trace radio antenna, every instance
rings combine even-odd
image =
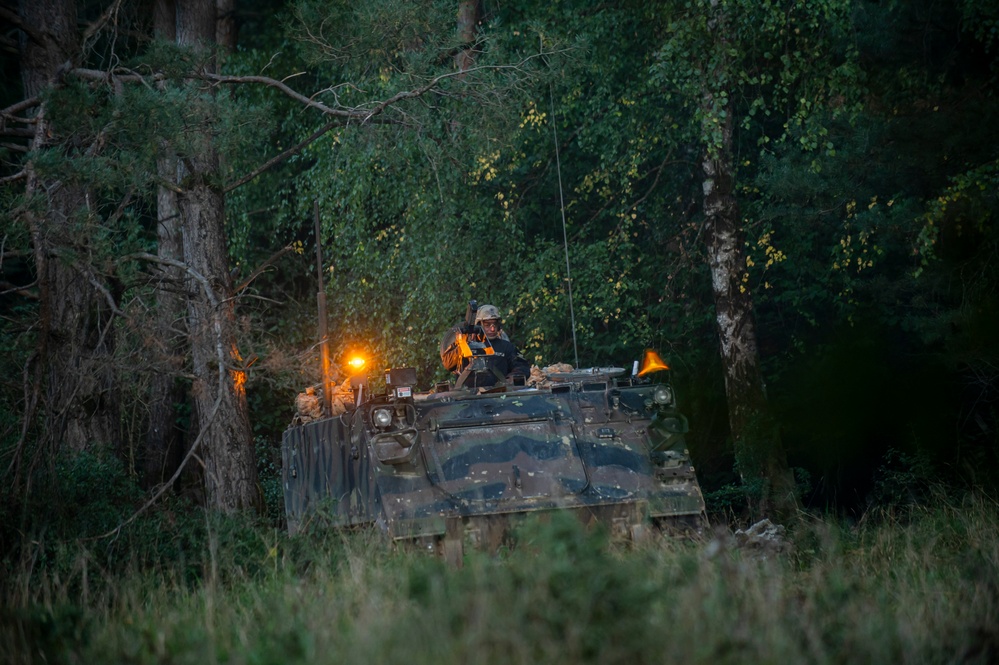
[[[321,377],[324,413],[332,416],[332,383],[327,314],[327,307],[325,287],[325,274],[323,269],[321,231],[321,226],[318,200],[316,199],[313,206],[315,231],[317,278],[318,283],[317,298],[319,343],[320,347]]]
[[[552,84],[549,85],[552,123],[555,147],[560,201],[560,205],[566,268],[566,277],[569,305],[575,365],[573,367],[579,368],[577,340],[574,314],[572,290],[565,210],[558,138]]]

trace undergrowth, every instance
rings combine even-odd
[[[512,547],[493,554],[469,551],[459,570],[420,550],[393,547],[373,531],[345,533],[323,530],[291,537],[265,521],[213,515],[176,498],[161,504],[112,535],[102,537],[132,511],[142,497],[99,458],[67,471],[79,479],[122,482],[89,502],[69,483],[43,514],[5,509],[5,539],[0,582],[0,662],[7,663],[429,663],[784,663],[993,663],[999,658],[999,504],[984,495],[930,491],[901,515],[894,503],[872,509],[856,526],[809,515],[791,529],[792,553],[767,558],[714,534],[699,540],[657,539],[639,546],[625,546],[561,513],[523,524]]]

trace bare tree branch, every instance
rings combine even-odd
[[[3,119],[14,123],[28,125],[32,125],[36,124],[36,119],[29,117],[22,117],[11,115],[3,117]]]
[[[74,260],[68,253],[56,248],[51,248],[48,252],[49,256],[61,258],[69,264],[76,272],[85,277],[90,284],[103,295],[111,311],[116,315],[126,319],[129,318],[119,307],[112,294],[107,289],[97,278],[90,266]]]
[[[0,136],[15,138],[33,138],[35,134],[34,130],[26,129],[5,128],[0,130]]]
[[[176,481],[180,476],[188,462],[195,454],[209,428],[207,425],[200,430],[195,440],[191,445],[187,453],[172,476],[159,487],[146,503],[139,508],[128,518],[109,531],[88,540],[99,540],[116,535],[126,526],[132,522],[158,501],[162,496]],[[222,401],[223,394],[220,390],[207,423],[210,425],[215,418]]]
[[[260,265],[242,282],[234,288],[233,293],[238,294],[249,286],[256,277],[257,277],[280,258],[286,254],[296,251],[296,248],[292,245],[288,245],[279,250],[269,257]]]
[[[18,173],[0,178],[0,185],[5,184],[19,180],[26,179],[27,175],[26,171],[23,170]]]
[[[0,295],[5,295],[13,293],[30,299],[37,300],[39,299],[39,295],[29,289],[36,286],[38,282],[34,282],[23,286],[19,286],[6,281],[0,281],[0,287],[5,290],[0,291]]]
[[[172,266],[181,269],[191,276],[202,286],[211,305],[217,308],[219,300],[207,279],[197,271],[184,262],[143,252],[139,252],[122,256],[119,260],[123,261],[132,260],[140,260]]]
[[[320,102],[314,100],[292,89],[282,81],[264,76],[229,76],[209,74],[204,74],[203,78],[221,84],[259,83],[279,90],[288,96],[304,105],[318,110],[325,114],[345,118],[366,119],[366,113],[355,109],[332,108]]]
[[[264,76],[229,76],[206,73],[193,77],[211,81],[217,84],[237,84],[256,83],[276,88],[291,98],[308,107],[338,118],[323,126],[303,141],[277,155],[258,168],[225,187],[224,193],[228,193],[252,180],[262,173],[297,153],[324,135],[334,127],[346,124],[355,119],[362,123],[381,122],[388,124],[403,124],[402,121],[377,118],[388,108],[408,99],[419,98],[437,87],[445,80],[457,77],[464,79],[470,74],[480,71],[516,70],[535,58],[550,54],[540,53],[528,57],[513,65],[485,65],[468,68],[462,71],[444,73],[430,79],[423,85],[413,89],[402,91],[369,107],[351,107],[329,106],[294,90],[282,80]],[[92,80],[111,82],[135,81],[149,86],[147,78],[129,69],[115,68],[107,71],[79,68],[72,70],[75,75]],[[180,193],[180,189],[174,183],[162,182],[162,185]],[[155,81],[163,80],[164,76],[158,73],[148,77]]]
[[[84,32],[82,40],[82,44],[87,44],[92,37],[107,24],[113,15],[116,15],[123,0],[115,0],[98,19],[89,25]]]
[[[445,79],[482,70],[516,69],[541,54],[523,59],[515,65],[489,65],[469,68],[462,72],[452,72],[436,76],[423,86],[415,89],[401,92],[376,104],[370,110],[362,110],[358,108],[333,108],[295,91],[285,84],[284,81],[262,76],[230,77],[232,76],[207,75],[207,77],[219,83],[261,83],[278,89],[299,102],[328,114],[335,115],[348,121],[331,121],[300,143],[272,158],[260,167],[226,187],[223,192],[228,193],[252,180],[262,173],[300,151],[335,127],[347,125],[351,119],[359,119],[362,123],[383,122],[390,124],[403,124],[398,121],[385,120],[377,117],[387,108],[403,100],[420,97],[439,85]]]
[[[0,116],[13,119],[12,118],[15,114],[38,105],[41,103],[41,97],[35,96],[16,103],[0,111]]]
[[[75,268],[86,276],[90,284],[104,296],[109,307],[114,314],[123,318],[127,319],[128,317],[124,312],[120,310],[112,295],[103,284],[102,285],[89,268],[83,269],[77,264],[73,263]]]
[[[178,194],[183,194],[185,190],[171,180],[164,178],[155,178],[156,185],[163,187],[172,191]],[[166,220],[159,220],[161,223]]]
[[[226,366],[224,349],[222,344],[219,299],[206,278],[184,262],[147,253],[134,253],[121,257],[121,260],[141,260],[168,265],[182,269],[196,280],[202,287],[206,296],[213,308],[214,325],[216,336],[216,349],[220,386],[224,380],[225,374],[230,369]],[[218,411],[225,393],[220,390],[207,421],[208,425],[201,428],[198,435],[179,466],[170,479],[160,486],[149,500],[127,519],[111,530],[94,539],[101,539],[115,535],[134,520],[157,501],[177,480],[188,462],[195,454]]]
[[[241,186],[251,181],[262,173],[291,156],[299,152],[310,144],[324,135],[335,126],[342,126],[343,122],[339,120],[335,120],[328,123],[315,132],[306,139],[298,144],[286,150],[272,158],[260,167],[231,184],[225,187],[224,193],[228,193]]]
[[[41,364],[36,350],[26,360],[22,370],[22,382],[25,407],[21,424],[21,431],[6,472],[7,475],[14,474],[13,487],[20,487],[21,465],[28,434],[34,421],[34,416],[41,398],[41,381],[40,370]]]
[[[74,68],[69,73],[80,78],[95,81],[102,81],[110,83],[114,81],[127,82],[138,82],[150,88],[150,79],[154,82],[165,80],[167,78],[164,74],[157,72],[148,76],[144,76],[130,69],[122,67],[116,67],[109,70],[99,70],[84,68]]]
[[[463,71],[446,72],[430,79],[423,85],[413,89],[402,91],[366,109],[362,107],[352,107],[344,108],[328,106],[294,90],[279,80],[263,76],[228,76],[205,73],[200,77],[222,84],[258,83],[273,87],[306,106],[319,110],[325,114],[345,118],[358,119],[365,123],[382,113],[391,106],[404,100],[419,97],[439,86],[443,81],[453,78],[466,78],[469,74],[482,71],[491,71],[518,70],[530,61],[553,53],[540,53],[526,57],[517,63],[508,65],[483,65],[469,68]]]
[[[36,32],[24,23],[18,13],[0,5],[0,17],[7,21],[15,27],[25,33],[31,41],[41,45],[45,43],[43,36]]]

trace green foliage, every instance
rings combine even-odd
[[[718,141],[720,122],[734,120],[733,159],[748,259],[742,283],[753,293],[761,354],[792,459],[814,475],[814,501],[862,510],[882,475],[877,472],[888,449],[984,479],[996,466],[996,247],[997,135],[995,10],[985,2],[826,0],[819,2],[547,2],[487,3],[476,46],[476,71],[455,77],[453,56],[459,44],[453,2],[308,2],[250,7],[236,54],[213,53],[227,75],[269,75],[326,104],[365,109],[443,75],[436,90],[387,109],[367,122],[348,122],[226,196],[229,249],[237,283],[284,246],[297,247],[256,278],[238,300],[242,355],[251,365],[247,389],[269,517],[279,518],[276,443],[290,416],[295,393],[317,380],[312,204],[319,201],[335,361],[354,348],[366,350],[376,364],[416,366],[422,385],[443,376],[437,354],[439,338],[472,297],[501,306],[508,331],[533,363],[572,362],[575,332],[582,365],[628,364],[648,345],[665,352],[692,423],[691,451],[717,511],[737,508],[709,277],[703,259],[698,159]],[[140,451],[148,376],[134,363],[150,334],[141,325],[150,313],[150,266],[120,257],[155,248],[156,158],[169,150],[196,156],[208,134],[223,157],[222,188],[259,168],[266,160],[306,139],[329,120],[270,86],[242,84],[210,94],[203,84],[184,79],[199,56],[168,43],[135,40],[110,27],[97,36],[86,56],[89,66],[121,65],[147,80],[96,81],[71,74],[45,97],[53,127],[50,149],[34,155],[2,147],[4,178],[33,158],[37,174],[86,187],[89,205],[66,226],[59,259],[89,268],[130,319],[115,321],[129,439],[124,450]],[[37,305],[13,290],[37,279],[24,211],[46,208],[40,192],[28,202],[17,178],[0,185],[2,249],[0,439],[12,445],[20,437],[25,400],[24,371],[41,329]],[[82,519],[87,534],[110,527],[141,499],[104,457],[68,474],[86,478],[73,497],[105,482],[123,493]],[[563,226],[563,200],[576,325],[570,323]],[[16,101],[18,84],[8,75],[3,98]],[[201,541],[193,539],[164,558],[189,552]],[[6,508],[5,521],[17,525],[21,509]],[[121,21],[137,11],[124,2]]]
[[[972,33],[988,53],[995,53],[994,49],[999,45],[999,9],[988,3],[982,3],[971,0],[964,0],[961,4],[963,26],[965,30]],[[997,74],[996,63],[993,59],[991,63],[992,74]]]
[[[265,515],[275,525],[281,525],[284,517],[284,493],[281,480],[281,466],[280,449],[270,443],[267,437],[256,436],[255,441],[258,481],[261,487],[264,499]]]
[[[405,639],[433,623],[445,629],[436,636],[449,644],[439,655],[448,660],[483,649],[488,663],[508,652],[513,661],[553,662],[557,661],[610,663],[644,661],[656,641],[654,627],[649,621],[658,588],[647,576],[635,575],[635,561],[624,560],[610,548],[606,533],[599,530],[588,531],[572,515],[552,514],[550,520],[529,520],[518,530],[516,547],[500,560],[473,555],[461,571],[448,570],[436,561],[415,561],[410,564],[406,589],[414,603],[413,612],[426,617],[415,624],[403,623]],[[492,589],[486,606],[481,596],[484,583]]]
[[[727,483],[716,487],[717,483],[710,483],[711,478],[707,477],[709,489],[704,494],[707,515],[710,523],[739,523],[759,517],[753,514],[752,506],[759,504],[764,492],[764,484],[761,479],[755,478],[735,483]],[[794,477],[795,494],[799,501],[804,497],[811,497],[814,488],[811,473],[804,467],[794,467],[789,470]],[[738,461],[734,465],[738,471]]]
[[[999,161],[993,161],[954,176],[949,185],[936,199],[930,202],[924,217],[925,223],[917,238],[916,248],[922,258],[921,266],[916,272],[917,277],[922,274],[926,266],[938,256],[937,246],[942,232],[950,236],[943,249],[952,256],[968,255],[975,252],[972,248],[983,244],[987,245],[983,253],[994,254],[997,237],[996,228],[999,212]]]
[[[117,458],[108,451],[60,454],[50,465],[38,470],[31,481],[41,489],[29,495],[26,501],[7,492],[4,502],[6,508],[3,523],[7,528],[39,535],[49,531],[59,534],[58,539],[70,540],[91,537],[110,530],[127,517],[142,495]],[[9,546],[11,534],[4,538]]]
[[[322,66],[334,62],[351,74],[375,72],[376,76],[384,81],[391,77],[391,72],[404,73],[422,69],[458,45],[454,27],[454,4],[437,0],[422,0],[404,3],[378,0],[360,5],[348,2],[316,2],[308,0],[294,4],[291,12],[293,19],[289,26],[291,34],[303,45],[310,64]]]
[[[84,453],[61,456],[52,467],[37,472],[32,481],[40,487],[24,498],[5,493],[0,511],[0,570],[4,579],[0,587],[9,599],[39,588],[64,592],[72,605],[79,598],[103,598],[113,593],[117,575],[126,573],[183,587],[207,582],[224,583],[255,578],[273,567],[272,542],[282,538],[253,517],[211,515],[187,499],[166,497],[135,520],[135,513],[143,508],[146,497],[119,461],[109,454]],[[282,509],[273,457],[261,457],[265,474],[260,477],[270,509]]]
[[[924,456],[914,456],[895,449],[889,449],[885,454],[882,464],[878,467],[870,498],[870,509],[876,511],[889,511],[897,515],[904,511],[910,510],[926,503],[930,496],[931,489],[938,478],[931,461]]]
[[[404,127],[343,128],[311,145],[289,168],[303,168],[303,177],[282,185],[276,209],[290,236],[307,240],[312,200],[320,201],[331,278],[333,333],[339,349],[361,346],[380,358],[417,367],[426,379],[441,375],[436,350],[440,334],[459,317],[469,296],[505,309],[508,331],[541,364],[571,359],[559,209],[554,203],[558,185],[551,158],[551,87],[535,68],[538,49],[558,49],[572,33],[578,46],[564,58],[547,57],[548,75],[557,75],[559,106],[555,111],[584,153],[565,165],[567,183],[580,198],[566,203],[584,221],[572,241],[578,306],[577,330],[584,345],[583,363],[607,363],[609,356],[629,361],[653,334],[642,317],[628,316],[642,306],[657,266],[641,256],[642,236],[656,228],[636,203],[646,185],[662,173],[651,170],[666,154],[658,138],[644,139],[648,123],[657,123],[654,100],[639,90],[646,76],[620,55],[625,44],[652,43],[654,27],[640,12],[610,9],[566,23],[561,12],[541,13],[546,24],[539,23],[536,7],[491,15],[481,27],[476,73],[445,81],[426,103],[405,106]],[[292,31],[309,45],[313,65],[325,80],[352,82],[324,94],[346,106],[384,97],[436,72],[449,71],[453,36],[453,7],[442,13],[419,6],[424,15],[417,23],[386,17],[386,6],[376,4],[366,8],[304,4],[292,11]],[[583,48],[601,65],[581,68]],[[522,195],[525,189],[541,191],[542,197]],[[487,68],[503,63],[511,73]],[[306,34],[301,26],[323,26]],[[254,228],[246,218],[238,228]]]
[[[733,519],[735,516],[747,514],[749,509],[749,500],[751,492],[745,487],[739,484],[727,484],[704,493],[705,502],[707,513],[713,521]]]
[[[665,10],[670,17],[665,40],[652,71],[654,79],[661,84],[668,99],[675,99],[693,118],[686,130],[712,153],[721,149],[721,126],[731,120],[752,134],[760,148],[793,140],[806,152],[835,150],[821,121],[823,107],[831,108],[834,115],[856,112],[862,76],[851,34],[851,2],[844,0],[820,2],[745,2],[738,0],[717,3],[706,0],[672,4]]]

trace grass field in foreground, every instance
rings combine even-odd
[[[28,543],[15,566],[8,562],[0,620],[0,663],[404,663],[408,665],[462,663],[989,663],[999,662],[999,505],[979,496],[917,509],[902,519],[886,513],[851,527],[809,518],[791,532],[792,554],[763,560],[751,552],[707,542],[662,539],[638,548],[619,545],[563,516],[525,525],[514,548],[493,555],[471,552],[457,571],[426,554],[389,547],[374,534],[315,534],[289,538],[273,530],[200,515],[204,538],[178,547],[169,528],[135,533],[129,538],[157,539],[156,557],[120,542],[63,543],[33,552]]]

